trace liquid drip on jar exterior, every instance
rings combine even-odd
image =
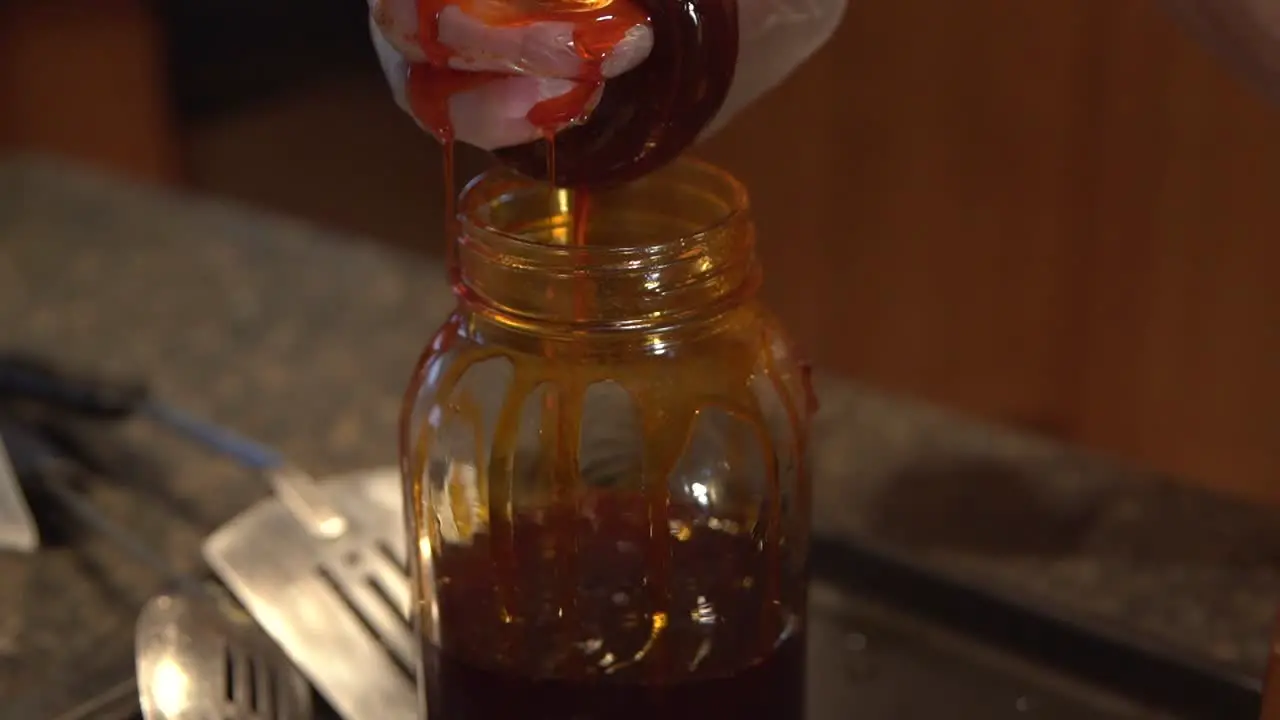
[[[556,362],[554,350],[541,359],[483,350],[453,358],[439,396],[457,398],[447,410],[475,424],[466,395],[455,395],[450,388],[474,365],[501,357],[512,363],[513,373],[489,448],[477,448],[476,457],[489,457],[487,495],[480,504],[489,532],[474,535],[468,548],[433,560],[440,616],[449,618],[449,651],[424,641],[427,689],[430,720],[499,720],[519,709],[522,717],[546,718],[695,720],[711,713],[782,720],[803,717],[804,630],[787,610],[805,602],[783,586],[780,490],[776,457],[764,458],[769,471],[765,517],[717,517],[700,526],[691,518],[697,508],[672,502],[667,481],[693,431],[704,397],[758,432],[764,453],[776,456],[758,400],[744,381],[773,339],[761,338],[761,355],[731,353],[714,358],[703,378],[724,378],[697,394],[682,386],[664,388],[660,377],[610,367],[607,362]],[[599,382],[618,382],[634,400],[644,441],[642,493],[583,489],[578,446],[585,388]],[[512,511],[512,483],[519,407],[541,387],[548,388],[541,425],[544,456],[554,458],[549,485],[550,501],[539,514]],[[795,392],[766,360],[765,374],[795,427],[803,427],[807,411],[794,403]],[[430,435],[413,438],[413,478],[423,475]],[[706,632],[693,607],[739,620]],[[443,329],[438,346],[444,353],[468,331],[460,325]],[[699,577],[696,599],[679,578]],[[438,519],[427,515],[418,522],[439,534]],[[802,433],[789,453],[802,463]],[[599,615],[601,605],[617,611],[613,619]],[[415,510],[426,507],[418,495]]]
[[[430,582],[441,627],[423,636],[430,720],[487,720],[500,717],[620,719],[659,717],[682,720],[725,712],[740,716],[789,720],[802,711],[804,582],[787,560],[805,540],[783,526],[784,514],[807,534],[809,497],[804,443],[813,401],[807,371],[791,354],[779,328],[763,309],[745,301],[711,320],[663,330],[677,315],[654,318],[653,332],[634,328],[612,338],[556,325],[516,327],[501,300],[490,306],[464,282],[457,286],[463,308],[435,335],[412,386],[431,384],[434,412],[460,427],[475,469],[448,479],[434,499],[424,494],[430,450],[439,440],[425,421],[414,424],[415,395],[407,396],[402,444],[419,546],[429,539],[446,552],[430,554]],[[733,468],[744,453],[757,452],[765,469],[760,502],[698,518],[699,504],[671,491],[700,420],[708,410],[722,413],[747,431],[723,452]],[[641,455],[625,488],[601,483],[586,459],[589,391],[600,384],[615,384],[630,399]],[[570,321],[598,319],[641,298],[624,294],[585,268],[529,290]],[[567,199],[552,216],[532,217],[528,227],[508,226],[503,231],[590,252],[618,221],[602,193],[598,229],[587,235],[575,194],[561,191]],[[468,373],[496,360],[511,369],[488,421],[467,382]],[[517,467],[523,448],[522,408],[534,400],[538,407],[536,468]],[[745,269],[716,293],[749,299],[758,279]],[[782,506],[784,477],[793,491],[788,509]],[[527,498],[529,484],[541,489],[536,503]],[[769,426],[781,415],[785,433]]]

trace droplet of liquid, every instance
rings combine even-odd
[[[669,524],[671,535],[677,540],[681,542],[686,542],[691,539],[693,533],[693,529],[689,523],[678,520],[672,520]]]
[[[704,596],[699,595],[695,607],[690,614],[693,621],[700,625],[712,625],[717,622],[718,616],[713,604]]]

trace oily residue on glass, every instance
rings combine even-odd
[[[803,587],[784,566],[781,451],[793,459],[795,502],[808,502],[804,441],[808,415],[805,374],[796,366],[777,367],[775,337],[766,330],[749,343],[712,344],[683,361],[678,373],[666,372],[671,359],[635,351],[621,355],[574,354],[573,343],[547,343],[535,354],[486,346],[469,336],[475,326],[460,312],[439,332],[417,377],[437,374],[433,395],[445,413],[476,431],[473,458],[488,458],[478,483],[487,529],[431,558],[442,645],[424,642],[430,720],[495,720],[515,713],[534,718],[646,718],[765,717],[778,720],[802,717],[804,630],[794,611],[804,606]],[[697,502],[671,496],[672,483],[703,412],[720,411],[750,430],[749,446],[762,456],[766,479],[763,497],[708,519]],[[622,487],[584,481],[579,443],[587,417],[586,391],[597,383],[616,383],[632,401],[642,448],[638,484]],[[517,499],[517,453],[522,405],[544,392],[538,439],[544,462],[535,482],[546,485],[546,501],[535,506]],[[510,363],[512,372],[490,437],[461,381],[473,367],[497,359]],[[432,435],[424,422],[411,442],[416,525],[440,548],[440,528],[421,492]],[[779,437],[769,424],[761,393],[776,397],[790,430]],[[725,457],[742,456],[744,448],[731,446]]]

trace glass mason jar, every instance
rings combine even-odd
[[[748,718],[782,720],[803,717],[805,625],[810,489],[804,448],[813,404],[807,374],[778,323],[755,297],[760,275],[745,189],[731,176],[706,164],[682,159],[632,184],[590,194],[587,212],[571,194],[499,169],[474,180],[460,198],[455,281],[458,307],[431,340],[408,388],[402,425],[402,456],[422,647],[422,716],[431,720],[588,720]]]

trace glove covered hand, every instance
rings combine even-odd
[[[562,17],[540,20],[539,2],[570,2],[574,0],[450,0],[427,25],[420,22],[418,3],[441,0],[370,0],[370,23],[374,44],[397,103],[412,114],[407,83],[412,66],[448,67],[485,81],[460,85],[449,91],[446,111],[454,140],[491,150],[529,143],[545,134],[526,117],[535,105],[559,97],[587,93],[586,116],[600,95],[599,82],[583,81],[584,72],[597,72],[605,82],[642,64],[653,47],[653,32],[639,15],[635,24],[620,28],[609,48],[602,48],[598,66],[589,68],[574,40],[574,24]],[[753,100],[781,82],[832,35],[842,16],[846,0],[738,0],[740,45],[737,68],[725,102],[703,135],[713,132]],[[419,112],[416,119],[428,130],[438,131]]]

